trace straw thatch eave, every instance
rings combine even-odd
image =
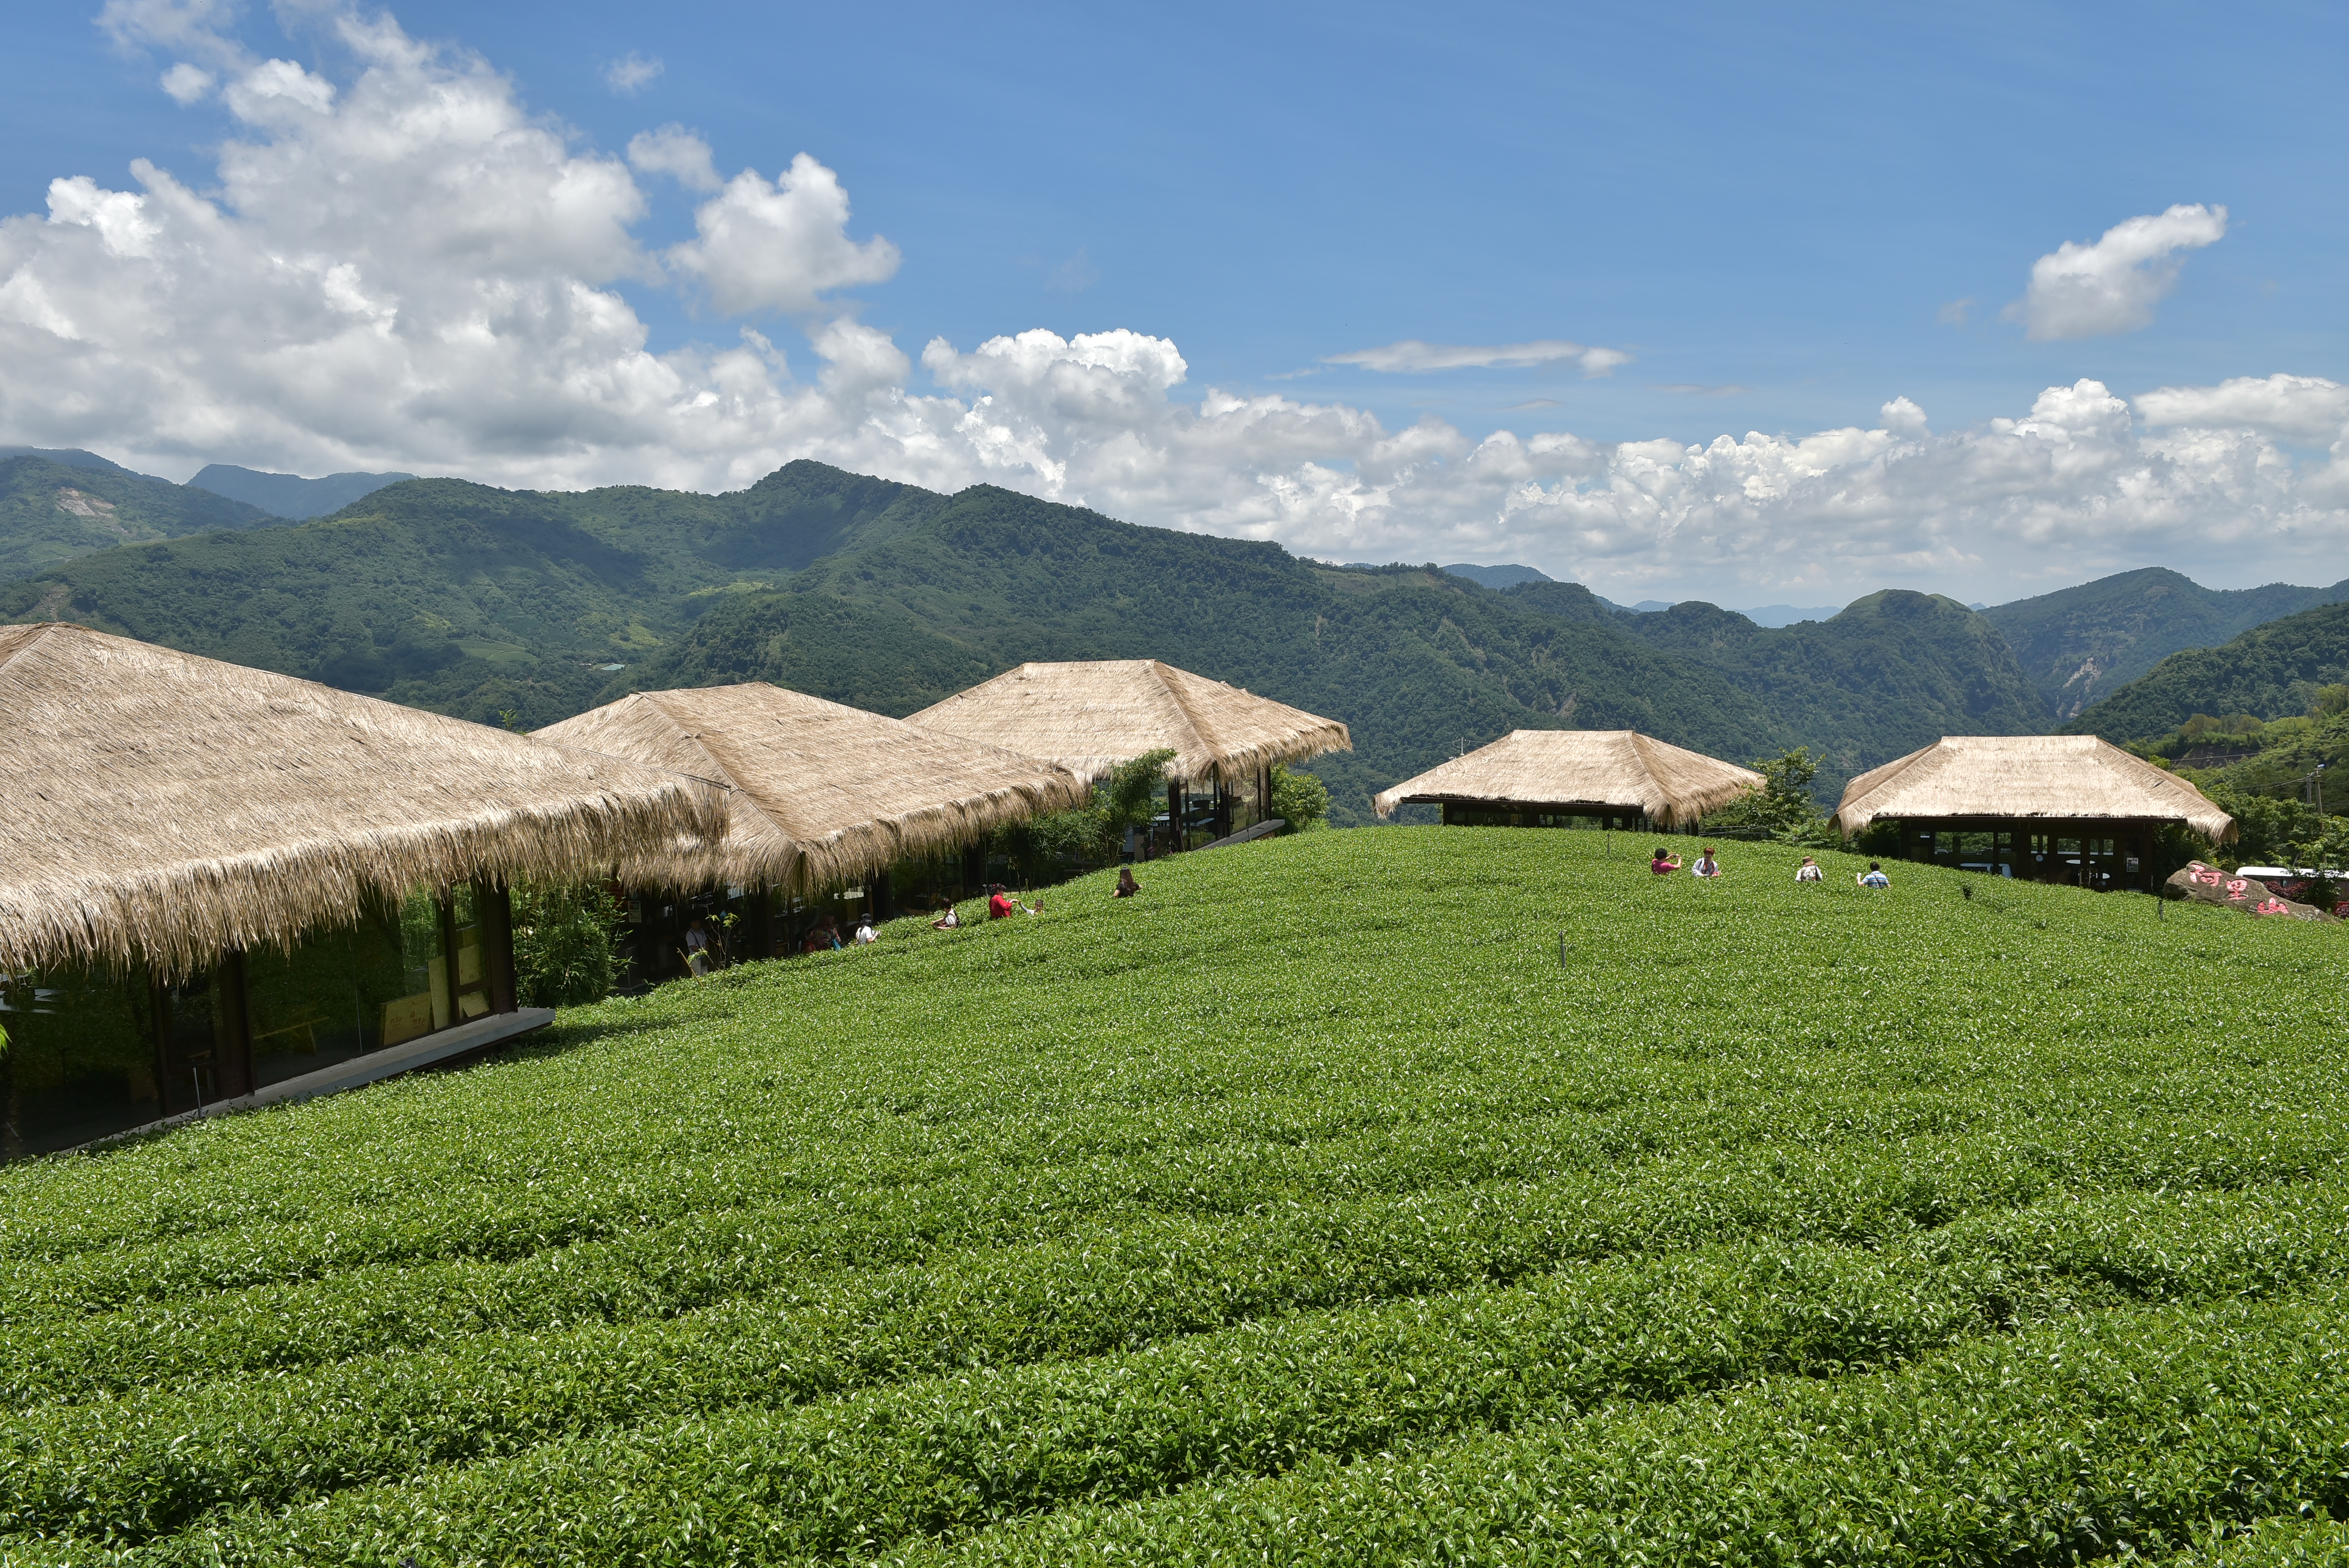
[[[1706,814],[1764,786],[1763,774],[1630,731],[1519,730],[1379,793],[1372,801],[1378,816],[1386,817],[1405,803],[1472,804],[1593,814],[1639,813],[1666,827],[1693,824]]]
[[[1835,818],[1840,830],[1854,835],[1878,820],[1996,820],[2177,823],[2216,843],[2236,837],[2234,820],[2190,783],[2093,736],[2043,737],[1949,737],[1857,777],[1847,786]]]
[[[233,950],[289,945],[308,932],[356,923],[367,899],[479,878],[494,882],[597,880],[637,847],[721,831],[723,800],[709,784],[310,683],[58,624],[0,627],[0,707],[11,720],[0,754],[0,971],[141,961],[164,978],[180,978]]]
[[[1025,664],[910,716],[906,722],[1055,762],[1092,783],[1123,763],[1159,748],[1176,753],[1162,770],[1171,779],[1241,781],[1273,765],[1298,762],[1331,751],[1352,749],[1345,725],[1152,659]]]
[[[684,843],[635,854],[620,869],[631,885],[687,889],[719,883],[778,886],[802,892],[854,882],[906,859],[959,848],[1006,824],[1089,802],[1087,782],[1053,764],[761,683],[636,695],[541,731],[538,737],[713,777],[730,788],[729,829],[715,843]]]

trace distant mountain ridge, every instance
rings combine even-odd
[[[0,579],[19,577],[57,567],[78,557],[119,547],[215,531],[266,527],[280,521],[251,506],[202,490],[141,475],[85,451],[0,457]]]
[[[2266,721],[2308,714],[2319,686],[2349,682],[2349,601],[2324,604],[2255,626],[2220,646],[2179,651],[2162,660],[2147,673],[2087,709],[2064,727],[2065,733],[2092,733],[2116,743],[2152,738],[2178,728],[2198,713],[2219,717],[2247,713]]]
[[[1463,563],[1444,566],[1439,569],[1453,575],[1464,577],[1488,589],[1504,590],[1522,583],[1553,581],[1547,574],[1532,567],[1518,564],[1478,565]]]
[[[1610,607],[1580,585],[1532,580],[1497,593],[1439,569],[1323,567],[1268,544],[1142,527],[983,485],[951,496],[797,461],[743,491],[714,496],[625,487],[562,494],[506,491],[445,479],[399,481],[325,519],[100,550],[0,589],[0,617],[59,617],[486,721],[545,725],[632,687],[759,677],[891,714],[908,712],[1024,659],[1155,655],[1350,723],[1361,750],[1316,764],[1340,797],[1340,820],[1363,820],[1374,789],[1515,727],[1632,727],[1736,760],[1809,743],[1826,757],[1822,786],[1952,730],[2013,731],[2033,719],[2027,684],[1988,624],[1950,602],[1919,594],[1872,595],[1829,620],[1776,632],[1706,605],[1641,616]]]
[[[1361,750],[1316,764],[1340,796],[1339,820],[1362,820],[1373,790],[1515,727],[1632,727],[1735,761],[1808,744],[1820,758],[1823,798],[1856,772],[1951,733],[2033,733],[2049,727],[2049,693],[1988,614],[1943,596],[1889,590],[1780,628],[1697,600],[1641,612],[1533,572],[1497,591],[1451,567],[1329,567],[1270,544],[1146,528],[984,485],[949,496],[802,460],[724,496],[624,487],[565,493],[513,492],[452,480],[404,480],[373,490],[329,517],[290,524],[236,500],[121,470],[22,457],[0,461],[0,559],[25,576],[0,585],[0,618],[64,618],[481,720],[544,726],[630,688],[763,678],[883,712],[904,714],[1026,659],[1155,655],[1349,722]],[[2215,594],[2172,574],[2133,573],[2002,609],[2035,650],[2152,645],[2198,624],[2328,591],[2286,588]],[[2241,697],[2192,696],[2193,708],[2297,702],[2313,671],[2334,680],[2317,622],[2273,632]],[[2146,699],[2121,738],[2174,727],[2177,703]]]
[[[2255,626],[2323,604],[2349,600],[2349,580],[2323,589],[2279,584],[2243,590],[2210,590],[2170,570],[2148,567],[1982,611],[2005,637],[2043,696],[2050,723],[2076,719],[2172,655],[2186,649],[2216,647]]]
[[[331,514],[386,486],[419,477],[406,472],[343,472],[315,479],[215,463],[202,469],[189,481],[190,485],[257,508],[285,520],[302,521]]]

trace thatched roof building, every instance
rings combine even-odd
[[[960,847],[1003,823],[1087,802],[1087,783],[1058,765],[762,683],[637,694],[537,732],[539,739],[597,750],[719,780],[730,788],[730,820],[722,841],[636,856],[621,869],[623,877],[642,885],[686,888],[719,882],[806,889],[841,884],[885,869],[902,858]]]
[[[292,944],[306,929],[356,921],[365,894],[480,880],[595,878],[639,848],[719,831],[725,816],[719,791],[705,783],[289,677],[161,648],[69,624],[0,625],[0,710],[8,719],[0,751],[0,972],[139,957],[167,976],[191,973],[225,951]]]
[[[1050,760],[1092,782],[1126,760],[1163,748],[1177,753],[1164,771],[1172,779],[1241,781],[1270,767],[1352,747],[1347,726],[1154,660],[1028,663],[911,716],[906,722]]]
[[[1473,808],[1512,812],[1609,817],[1636,815],[1662,827],[1692,825],[1706,813],[1764,785],[1763,774],[1630,731],[1519,730],[1377,794],[1372,804],[1382,818],[1404,803],[1432,803]]]
[[[1857,834],[1879,819],[1913,822],[2002,822],[2028,820],[2063,825],[2179,823],[2217,842],[2234,837],[2234,820],[2191,784],[2095,737],[1949,737],[1854,779],[1845,791],[1835,820],[1841,831]]]

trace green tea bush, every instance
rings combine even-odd
[[[2051,1563],[2134,1553],[2194,1563],[2319,1561],[2345,1499],[2338,1352],[2349,1221],[2337,931],[1901,865],[1889,894],[1864,894],[1832,854],[1826,885],[1796,886],[1785,846],[1728,843],[1719,884],[1650,877],[1639,849],[1594,832],[1406,829],[1293,837],[1153,864],[1145,900],[1111,901],[1105,876],[1073,882],[1043,916],[941,933],[902,921],[874,944],[568,1010],[554,1029],[493,1062],[0,1171],[0,1563],[166,1563],[1520,1561]]]

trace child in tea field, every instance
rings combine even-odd
[[[1671,854],[1667,846],[1658,845],[1651,864],[1651,874],[1661,876],[1668,875],[1681,869],[1682,862]]]
[[[1130,867],[1122,867],[1113,892],[1114,897],[1122,899],[1136,896],[1141,890],[1133,876]]]
[[[1691,867],[1692,874],[1700,879],[1716,879],[1722,876],[1723,872],[1714,856],[1714,851],[1710,845],[1702,849],[1699,860]]]
[[[1814,857],[1806,855],[1795,873],[1795,880],[1798,882],[1823,882],[1823,871],[1816,863]]]
[[[1871,861],[1866,872],[1858,874],[1856,878],[1856,884],[1864,888],[1889,889],[1889,880],[1881,868],[1879,862]]]

